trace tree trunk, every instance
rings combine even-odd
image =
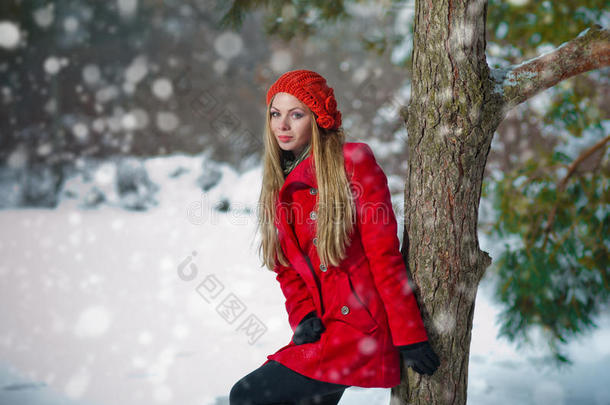
[[[496,108],[487,108],[502,101],[492,90],[493,85],[485,55],[486,1],[450,2],[416,1],[411,98],[407,114],[408,146],[408,167],[405,191],[405,225],[402,250],[408,264],[409,271],[432,346],[441,359],[440,367],[432,377],[420,375],[409,369],[401,385],[393,389],[392,404],[466,404],[469,353],[475,298],[480,279],[491,262],[490,255],[480,250],[477,234],[477,220],[484,170],[493,134],[501,119]]]

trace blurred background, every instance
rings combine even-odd
[[[256,249],[256,203],[260,189],[262,140],[266,90],[285,70],[310,69],[321,73],[335,90],[348,141],[369,143],[387,175],[399,226],[402,219],[408,136],[399,110],[409,102],[414,1],[305,1],[109,0],[3,0],[0,4],[0,317],[0,404],[118,404],[161,403],[226,404],[231,385],[291,339],[280,289],[273,276],[262,267]],[[469,403],[610,403],[610,390],[602,380],[610,371],[608,315],[610,225],[609,206],[610,69],[606,68],[570,78],[513,109],[496,132],[487,164],[479,220],[480,244],[494,258],[477,295],[469,378]],[[487,19],[487,59],[491,68],[509,67],[554,49],[595,24],[608,28],[610,15],[605,1],[490,1]],[[389,403],[389,389],[348,389],[341,404]]]

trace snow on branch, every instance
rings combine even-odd
[[[500,69],[492,69],[491,73],[496,85],[494,91],[501,94],[503,98],[503,108],[507,111],[530,98],[541,91],[554,86],[559,82],[576,75],[610,65],[610,31],[596,24],[593,28],[588,28],[572,40],[561,45],[552,51],[517,65]]]

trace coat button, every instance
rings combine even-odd
[[[322,272],[326,272],[327,271],[327,267],[323,264],[319,264],[321,265],[319,267]]]
[[[346,307],[345,305],[341,307],[341,312],[343,315],[347,315],[349,313],[349,309],[347,305]]]
[[[316,211],[311,211],[309,215],[309,216],[311,220],[315,220],[317,219],[317,215]]]
[[[317,237],[315,237],[314,236],[313,241],[314,246],[317,246]]]
[[[309,189],[310,194],[312,195],[316,195],[317,193],[317,189],[312,187],[312,188]]]

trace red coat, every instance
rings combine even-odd
[[[392,207],[386,176],[378,164],[370,147],[364,143],[345,143],[343,150],[346,169],[356,204],[357,222],[346,258],[337,266],[322,266],[316,252],[315,227],[315,210],[317,185],[312,166],[313,154],[301,162],[288,175],[279,193],[276,224],[283,251],[290,262],[290,266],[277,265],[274,269],[286,300],[285,304],[291,329],[295,330],[300,320],[314,309],[326,328],[317,342],[295,345],[292,341],[266,358],[278,362],[299,373],[318,380],[360,387],[393,387],[400,383],[400,354],[395,346],[417,343],[428,339],[414,295],[408,283],[406,269],[399,248],[396,219]]]

